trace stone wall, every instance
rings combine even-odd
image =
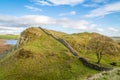
[[[80,57],[79,60],[86,66],[90,68],[95,69],[101,71],[108,71],[114,69],[112,68],[105,67],[95,64],[91,63],[86,59],[82,57]]]
[[[70,52],[75,56],[79,56],[79,53],[69,45],[69,43],[64,40],[60,38],[58,38],[51,34],[47,32],[43,29],[40,27],[39,28],[48,35],[52,37],[56,40],[58,41],[69,49]]]
[[[80,61],[82,62],[82,64],[90,68],[95,69],[101,71],[107,71],[112,69],[113,68],[109,68],[105,67],[95,64],[90,63],[88,60],[82,57],[79,57],[79,53],[69,45],[69,43],[64,40],[60,38],[58,38],[51,34],[47,32],[43,29],[40,27],[39,28],[48,35],[52,37],[56,40],[60,42],[62,44],[67,48],[68,48],[71,53],[75,56],[78,56]]]

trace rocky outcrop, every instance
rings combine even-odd
[[[17,48],[21,46],[22,45],[24,45],[27,41],[31,40],[32,36],[40,37],[42,35],[40,34],[36,31],[33,31],[32,32],[32,27],[30,28],[22,32],[19,39],[17,43]],[[30,29],[31,29],[31,31],[29,30]]]
[[[24,44],[24,43],[30,39],[30,37],[28,35],[27,37],[21,36],[18,41],[17,44],[17,48]]]

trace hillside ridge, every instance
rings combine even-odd
[[[53,38],[58,41],[69,49],[69,50],[74,56],[78,56],[79,55],[77,51],[71,47],[69,43],[67,43],[64,39],[55,37],[55,36],[45,31],[43,28],[39,27],[40,29],[48,35],[52,37]]]
[[[0,80],[83,80],[101,71],[108,71],[112,69],[112,68],[119,67],[119,60],[116,59],[117,58],[119,59],[119,56],[108,54],[104,55],[99,65],[96,64],[97,59],[95,54],[93,53],[95,52],[89,52],[90,51],[86,50],[90,48],[86,46],[86,43],[89,47],[92,43],[88,44],[88,42],[97,36],[102,36],[99,34],[90,34],[92,33],[84,34],[85,33],[79,34],[71,34],[63,33],[55,31],[37,27],[32,27],[27,29],[23,32],[21,34],[17,44],[17,48],[11,52],[2,59],[0,65]],[[116,62],[117,66],[113,66],[109,64],[113,62]],[[110,42],[114,44],[113,40],[112,42],[111,40]],[[85,50],[88,51],[87,53],[84,52]],[[72,53],[77,53],[77,55]],[[117,45],[116,43],[115,48]]]
[[[69,50],[73,55],[78,57],[78,58],[83,64],[84,65],[93,69],[99,70],[102,71],[107,71],[113,69],[113,68],[104,67],[97,64],[90,63],[88,60],[83,57],[80,57],[78,52],[74,49],[73,50],[72,46],[69,46],[71,45],[64,40],[65,39],[55,37],[55,36],[50,33],[49,33],[42,28],[40,26],[39,28],[48,35],[50,36],[62,44],[68,49],[69,49]]]

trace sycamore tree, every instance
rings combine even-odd
[[[102,58],[103,54],[109,54],[113,55],[114,53],[119,52],[118,46],[119,45],[110,38],[102,35],[97,35],[99,36],[96,36],[89,41],[87,46],[90,51],[95,53],[97,58],[97,64],[99,64]]]

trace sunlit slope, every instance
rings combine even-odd
[[[87,58],[92,62],[95,63],[97,62],[97,57],[94,51],[92,51],[93,49],[91,47],[95,46],[92,44],[96,44],[95,42],[95,38],[98,37],[104,36],[103,37],[107,39],[103,40],[105,39],[99,39],[104,42],[104,41],[109,43],[110,44],[106,44],[108,47],[106,51],[102,56],[101,64],[105,66],[111,66],[110,63],[115,62],[117,65],[118,66],[120,67],[120,58],[119,60],[120,54],[120,46],[117,42],[113,40],[109,37],[96,33],[91,33],[86,32],[82,33],[67,35],[63,35],[64,40],[66,40],[73,48],[79,52],[80,56]],[[102,45],[100,44],[101,47],[104,46],[104,45]],[[89,49],[90,47],[91,49],[91,50],[90,52]],[[110,47],[109,45],[110,45],[111,45]]]
[[[41,30],[38,28],[29,28],[22,33],[18,43],[18,48],[14,51],[8,54],[5,58],[1,60],[0,67],[0,80],[82,80],[86,77],[87,77],[97,72],[99,72],[84,66],[79,60],[70,53],[66,47],[51,37],[47,35]],[[63,37],[68,34],[56,32],[52,31],[48,31],[50,32],[58,37]]]

